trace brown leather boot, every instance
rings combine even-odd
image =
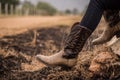
[[[50,56],[38,55],[37,54],[36,58],[45,64],[49,66],[53,66],[62,65],[69,67],[74,67],[72,66],[76,65],[77,58],[78,54],[82,49],[86,41],[90,35],[91,35],[92,31],[82,26],[81,27],[79,23],[76,23],[72,26],[71,31],[65,42],[63,50],[62,50],[59,52],[55,54]]]
[[[113,27],[107,26],[100,37],[92,41],[93,45],[103,44],[104,43],[109,41],[116,35],[118,38],[120,31],[120,22],[115,26]]]

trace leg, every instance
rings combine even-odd
[[[51,56],[49,56],[37,55],[36,58],[47,65],[52,66],[60,65],[64,65],[70,67],[74,66],[76,64],[75,62],[77,61],[77,57],[79,53],[82,49],[86,41],[91,34],[94,30],[98,24],[101,18],[102,14],[104,10],[104,5],[101,1],[101,0],[91,0],[88,8],[86,13],[81,22],[82,23],[77,23],[72,26],[70,33],[66,40],[64,45],[63,50],[62,50],[59,52]],[[102,0],[103,1],[105,0]]]
[[[93,32],[94,28],[95,30],[102,16],[103,12],[104,11],[105,11],[104,15],[105,19],[109,24],[111,26],[112,26],[118,23],[118,21],[120,21],[119,13],[120,7],[120,0],[90,0],[90,2],[87,10],[80,24],[80,25],[88,28],[92,30]],[[111,21],[111,16],[113,16],[112,19]]]
[[[79,24],[79,26],[77,23],[77,26],[73,25],[73,27],[71,29],[70,35],[69,35],[67,40],[66,41],[65,45],[64,50],[66,53],[67,54],[63,54],[63,57],[68,58],[75,58],[82,49],[87,39],[95,29],[100,21],[101,18],[104,10],[105,8],[104,3],[105,5],[105,1],[103,0],[91,0],[89,4],[88,8],[82,20]],[[101,2],[102,1],[104,2]]]
[[[90,0],[90,2],[87,10],[82,20],[81,21],[80,24],[81,26],[87,27],[88,29],[90,29],[90,30],[94,31],[96,28],[98,24],[100,22],[100,19],[101,19],[104,10],[104,11],[105,7],[104,5],[105,5],[105,1],[104,0]],[[101,2],[101,1],[104,1],[104,2]],[[104,4],[103,4],[104,3]]]
[[[106,23],[107,21],[107,26],[100,37],[92,41],[94,42],[91,42],[95,45],[100,44],[102,44],[109,41],[116,35],[118,38],[120,31],[120,21],[119,10],[107,10],[104,12],[104,16]]]

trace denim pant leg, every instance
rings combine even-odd
[[[100,21],[101,18],[104,10],[104,5],[101,1],[103,0],[90,0],[90,2],[88,6],[87,10],[81,22],[80,21],[80,25],[86,27],[91,30],[94,31]]]
[[[80,25],[86,27],[91,30],[94,31],[96,28],[98,24],[99,23],[103,13],[105,10],[112,10],[110,11],[115,10],[120,10],[120,0],[90,0],[90,2],[87,10],[83,18],[80,23]]]

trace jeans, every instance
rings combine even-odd
[[[87,10],[83,18],[80,23],[80,25],[86,27],[91,30],[94,31],[99,23],[101,19],[103,12],[107,10],[112,10],[110,11],[116,10],[120,10],[120,0],[90,0],[90,2],[88,6]]]

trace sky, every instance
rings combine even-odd
[[[75,8],[79,10],[79,12],[83,11],[83,10],[88,4],[90,0],[28,0],[26,1],[30,1],[35,4],[40,1],[48,2],[49,3],[56,8],[61,11],[63,11],[67,9],[73,10]],[[26,0],[22,0],[20,1],[24,1]]]

